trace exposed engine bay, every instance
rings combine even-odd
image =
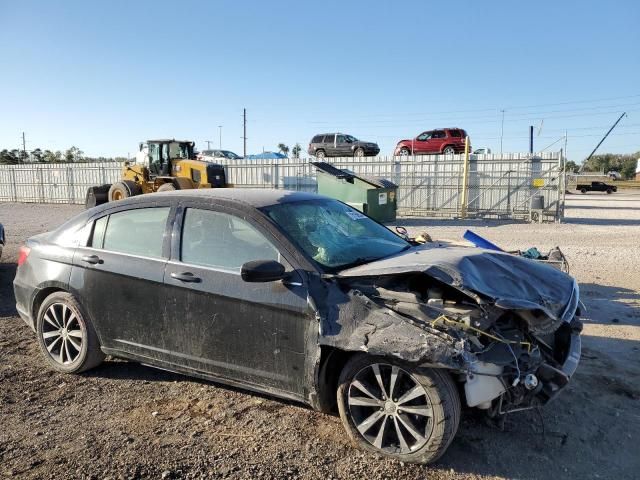
[[[580,314],[577,285],[570,277],[549,267],[543,266],[505,254],[497,254],[462,248],[468,255],[460,256],[456,273],[441,262],[422,271],[409,271],[397,262],[371,269],[374,275],[365,275],[364,267],[347,273],[341,281],[342,288],[360,294],[378,307],[426,332],[425,342],[446,343],[450,344],[448,366],[463,385],[467,405],[485,410],[493,417],[546,404],[565,386],[577,367],[580,356],[580,333],[582,325],[578,318]],[[505,281],[515,279],[519,268],[532,269],[526,283],[516,287],[528,293],[518,299]],[[467,273],[477,273],[477,266],[484,266],[483,281],[494,284],[490,290]],[[489,272],[486,265],[502,263],[501,268],[511,268],[510,276],[501,278],[500,271]],[[550,286],[557,289],[557,297],[551,298],[543,289]],[[535,287],[536,276],[545,276],[545,287]],[[488,295],[502,289],[504,296]],[[443,253],[452,249],[436,249]],[[455,263],[451,257],[448,267]],[[434,254],[426,251],[422,256]]]

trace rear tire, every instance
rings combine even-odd
[[[361,449],[404,462],[417,463],[429,463],[435,461],[444,453],[455,436],[459,423],[461,406],[456,386],[448,373],[441,369],[421,369],[393,359],[362,354],[352,357],[341,372],[337,394],[338,407],[343,424],[351,440]],[[381,379],[382,387],[376,377]]]
[[[174,185],[170,183],[165,183],[159,187],[157,191],[158,192],[171,191],[175,191],[176,189]]]
[[[406,147],[402,147],[400,150],[400,156],[410,156],[411,154],[411,153],[410,149]]]
[[[587,190],[583,188],[583,189],[580,190],[580,191],[582,194],[586,194],[587,192]]]
[[[47,297],[40,307],[36,321],[36,331],[38,343],[46,362],[52,369],[64,373],[79,373],[98,366],[104,359],[106,355],[101,351],[98,337],[87,314],[74,296],[66,292],[55,292]]]
[[[134,182],[129,180],[125,180],[114,183],[109,189],[108,196],[108,201],[116,201],[125,199],[142,193],[140,186]]]
[[[454,147],[450,146],[446,146],[448,147],[445,147],[442,153],[445,155],[453,155],[456,153]]]
[[[324,150],[317,150],[315,153],[315,157],[318,159],[324,159],[326,156],[326,154]]]

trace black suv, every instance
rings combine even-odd
[[[380,151],[379,146],[375,143],[361,141],[350,135],[339,133],[332,133],[330,134],[322,134],[314,136],[309,145],[308,150],[309,155],[315,156],[316,158],[353,156],[360,157],[377,155]]]

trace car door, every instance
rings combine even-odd
[[[166,347],[177,362],[181,362],[190,369],[206,372],[222,379],[263,388],[271,388],[301,396],[305,388],[305,350],[308,335],[316,331],[308,305],[306,288],[291,264],[275,246],[275,240],[256,227],[246,215],[227,210],[223,211],[192,207],[188,207],[180,211],[174,229],[174,238],[180,238],[166,267],[165,281],[172,303],[168,311],[166,328],[168,343]],[[291,274],[287,281],[248,283],[241,278],[240,268],[247,260],[279,260]]]
[[[335,142],[336,138],[335,139],[335,134],[330,134],[332,135],[325,135],[323,142],[323,147],[325,151],[326,156],[336,156],[336,146]]]
[[[77,296],[92,320],[104,348],[144,356],[154,355],[158,348],[162,347],[163,333],[160,327],[166,300],[163,282],[165,266],[170,252],[170,222],[174,211],[167,205],[141,208],[131,208],[107,212],[93,221],[92,232],[86,246],[78,247],[74,255],[70,281],[72,292]]]
[[[346,157],[354,155],[351,149],[351,143],[347,141],[346,135],[337,134],[336,137],[336,155],[342,157]]]
[[[420,154],[431,153],[429,149],[429,142],[431,138],[432,132],[428,131],[429,132],[424,132],[416,137],[412,150],[413,150],[414,154]]]
[[[444,146],[447,141],[447,133],[443,130],[434,130],[429,141],[429,153],[440,153]]]

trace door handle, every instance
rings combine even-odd
[[[82,256],[82,261],[83,261],[90,264],[100,264],[104,263],[102,259],[101,259],[96,255],[86,255]]]
[[[180,273],[174,272],[170,274],[171,277],[177,280],[188,283],[197,283],[201,282],[201,279],[190,272],[184,272]]]

